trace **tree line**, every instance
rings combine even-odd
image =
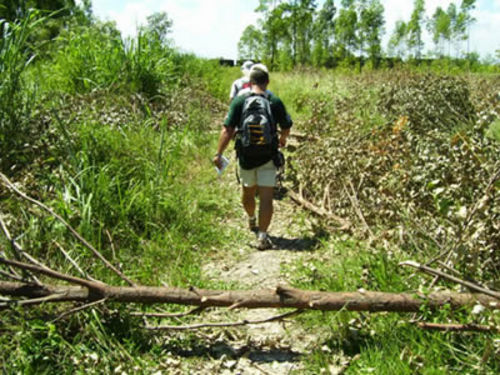
[[[469,52],[470,27],[475,21],[471,14],[477,0],[460,0],[459,5],[451,3],[446,10],[441,7],[437,8],[432,17],[425,17],[425,0],[414,0],[413,8],[408,20],[398,20],[389,41],[386,52],[382,46],[382,38],[385,32],[384,6],[380,0],[341,0],[338,6],[334,0],[325,0],[320,8],[317,0],[260,0],[256,11],[259,15],[257,26],[250,25],[244,29],[238,44],[239,59],[253,59],[265,62],[275,68],[289,69],[299,65],[310,65],[318,67],[332,67],[343,64],[350,65],[358,61],[365,61],[377,68],[383,57],[418,60],[422,58],[424,48],[423,33],[426,29],[432,37],[435,46],[428,57],[458,57],[478,60],[479,56]],[[462,49],[464,42],[467,42],[466,52]]]

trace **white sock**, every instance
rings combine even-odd
[[[249,216],[250,221],[251,220],[255,220],[256,218],[255,214],[254,216]]]
[[[267,232],[263,232],[259,231],[258,234],[258,238],[259,240],[263,239],[267,237]]]

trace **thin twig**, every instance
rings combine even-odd
[[[0,216],[0,226],[5,236],[10,243],[13,250],[14,250],[14,254],[19,260],[22,257],[24,257],[34,264],[43,267],[47,267],[29,254],[22,249],[22,248],[12,237],[5,222],[4,222],[1,213]],[[28,272],[24,275],[30,278],[39,285],[42,283],[33,275]]]
[[[32,305],[36,304],[40,304],[44,302],[49,302],[56,299],[60,299],[61,295],[62,294],[52,294],[50,295],[38,298],[29,299],[21,300],[11,300],[7,302],[3,303],[0,303],[0,307],[5,307],[5,306],[14,304],[24,306]]]
[[[219,323],[203,323],[191,325],[179,326],[146,326],[145,328],[149,330],[155,331],[166,330],[193,330],[202,328],[215,327],[231,327],[247,325],[261,324],[285,319],[285,318],[302,313],[303,311],[301,308],[296,310],[268,318],[260,320],[252,320],[254,321],[244,320],[239,322]]]
[[[105,231],[105,232],[109,240],[111,249],[112,251],[112,255],[113,259],[116,259],[116,254],[114,245],[112,237],[107,228]]]
[[[273,375],[267,371],[260,366],[254,361],[250,361],[250,364],[258,370],[265,375]]]
[[[371,240],[373,240],[375,236],[374,235],[367,223],[362,213],[361,208],[359,204],[359,200],[357,199],[357,195],[353,185],[350,179],[348,179],[348,183],[351,189],[352,193],[352,195],[348,192],[345,186],[344,185],[344,190],[348,197],[351,202],[351,204],[358,217],[362,223]]]
[[[406,261],[399,263],[399,265],[406,266],[410,266],[432,275],[442,277],[446,279],[464,286],[472,290],[491,296],[495,298],[500,299],[500,293],[480,286],[471,282],[462,280],[456,277],[447,274],[443,272],[418,263],[413,261]]]
[[[19,196],[24,199],[34,204],[43,209],[49,213],[62,223],[72,234],[78,240],[89,249],[93,252],[93,254],[103,262],[106,266],[108,268],[114,272],[131,286],[137,286],[133,281],[128,278],[120,271],[110,263],[106,259],[101,253],[97,250],[71,226],[61,216],[56,213],[50,208],[41,202],[25,194],[15,187],[10,181],[4,174],[0,173],[0,177],[3,181],[5,186],[6,186],[13,191]]]
[[[339,230],[345,230],[349,229],[350,225],[349,220],[340,217],[322,208],[316,206],[312,203],[308,201],[303,197],[301,192],[301,188],[299,186],[299,194],[289,189],[287,193],[292,200],[306,208],[308,210],[317,215],[337,222],[340,226]]]
[[[199,306],[188,311],[181,313],[151,313],[135,312],[131,312],[130,315],[135,316],[149,317],[164,318],[174,318],[183,317],[194,314],[198,313],[206,309],[207,308],[203,307]]]
[[[101,282],[96,282],[75,277],[63,274],[46,267],[41,267],[34,265],[17,261],[6,259],[0,256],[0,263],[27,270],[40,273],[52,278],[65,281],[86,287],[93,290],[100,290],[106,285]]]
[[[73,265],[82,276],[90,280],[95,281],[99,281],[88,276],[88,274],[81,269],[81,268],[76,262],[64,249],[57,241],[54,241],[54,243],[63,254],[68,261]]]
[[[11,274],[2,270],[0,270],[0,275],[1,275],[5,277],[9,278],[13,280],[18,281],[25,283],[28,282],[17,274]]]
[[[452,273],[456,276],[458,277],[462,276],[459,272],[450,266],[445,263],[441,261],[438,261],[438,264],[445,269]]]
[[[500,332],[500,328],[492,326],[480,325],[472,323],[462,324],[446,324],[434,323],[420,322],[416,324],[420,328],[429,330],[446,331],[463,331],[486,332]]]
[[[71,309],[63,313],[56,318],[51,321],[52,323],[62,319],[63,318],[69,315],[86,309],[99,304],[103,303],[108,299],[106,298],[102,298],[102,299],[83,305],[73,309]]]

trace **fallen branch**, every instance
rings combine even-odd
[[[443,272],[424,265],[418,263],[413,261],[406,261],[400,263],[400,265],[413,267],[419,270],[434,276],[441,277],[464,286],[474,291],[488,295],[497,299],[500,299],[500,293],[480,286],[471,282],[462,280],[456,277],[447,274]]]
[[[4,185],[15,193],[22,198],[32,203],[41,208],[50,214],[58,220],[71,232],[73,236],[77,239],[85,246],[99,259],[105,264],[105,266],[114,272],[131,286],[135,286],[136,284],[128,278],[119,270],[110,263],[107,260],[101,253],[97,250],[59,215],[50,208],[41,202],[27,195],[22,192],[13,184],[10,181],[4,174],[0,173],[0,179],[3,180]]]
[[[49,277],[52,278],[83,286],[91,290],[96,291],[100,291],[105,284],[75,277],[57,272],[47,267],[42,267],[25,263],[7,259],[0,257],[0,263],[25,270],[40,273]],[[39,287],[46,287],[43,284]]]
[[[351,189],[352,192],[352,196],[348,191],[347,189],[344,185],[344,191],[348,197],[354,210],[364,227],[366,232],[367,232],[371,241],[373,240],[375,236],[374,235],[367,223],[363,214],[362,213],[361,208],[359,204],[359,200],[357,199],[357,195],[353,185],[350,179],[348,179],[348,183]]]
[[[480,325],[471,323],[467,324],[448,324],[432,323],[420,322],[416,325],[420,328],[428,330],[443,331],[463,331],[486,332],[500,332],[500,328],[492,326]]]
[[[16,297],[37,298],[52,295],[57,295],[49,302],[79,302],[88,303],[105,298],[110,302],[156,304],[162,303],[206,307],[229,307],[237,304],[239,308],[288,308],[330,311],[337,311],[343,309],[351,311],[367,311],[418,312],[424,306],[433,309],[438,309],[445,305],[455,308],[480,304],[489,309],[500,309],[500,302],[494,298],[484,294],[441,292],[432,293],[426,296],[409,293],[391,293],[364,291],[360,292],[331,292],[309,291],[280,286],[274,289],[246,290],[219,290],[187,289],[168,287],[149,287],[145,286],[129,287],[121,287],[104,284],[98,284],[95,289],[79,286],[69,286],[47,285],[41,286],[12,282],[0,281],[0,295]]]
[[[79,306],[75,308],[69,310],[61,314],[56,318],[51,321],[55,322],[67,316],[77,312],[82,311],[93,306],[106,302],[106,298],[104,298],[99,300],[91,302],[82,306]]]
[[[302,313],[303,311],[301,308],[296,310],[268,318],[259,320],[244,320],[239,322],[217,323],[203,323],[191,325],[179,326],[164,325],[162,326],[151,326],[147,325],[145,328],[152,331],[175,330],[193,330],[203,328],[207,328],[211,327],[213,328],[232,327],[248,325],[254,325],[267,323],[276,321],[280,321],[288,317]]]
[[[301,194],[298,194],[291,190],[290,189],[287,193],[293,201],[294,201],[308,210],[321,217],[332,220],[336,222],[340,225],[340,230],[347,230],[350,228],[351,224],[349,220],[340,217],[322,208],[316,206],[312,203],[303,198]]]

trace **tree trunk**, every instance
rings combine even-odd
[[[407,293],[391,293],[364,291],[352,292],[325,292],[309,291],[280,286],[275,289],[247,290],[206,290],[193,288],[187,289],[164,287],[149,287],[145,286],[127,287],[119,287],[98,283],[94,287],[45,285],[39,286],[15,282],[8,282],[0,281],[0,294],[15,297],[25,297],[33,299],[31,304],[38,303],[69,302],[81,302],[88,303],[103,299],[110,301],[128,303],[143,303],[148,304],[161,303],[198,306],[203,307],[260,308],[292,308],[331,311],[337,311],[341,309],[353,311],[367,311],[418,312],[424,305],[434,310],[448,304],[453,308],[472,306],[479,303],[488,309],[500,309],[500,301],[492,297],[481,294],[442,292],[432,293],[426,296]],[[20,300],[29,303],[31,300]]]

